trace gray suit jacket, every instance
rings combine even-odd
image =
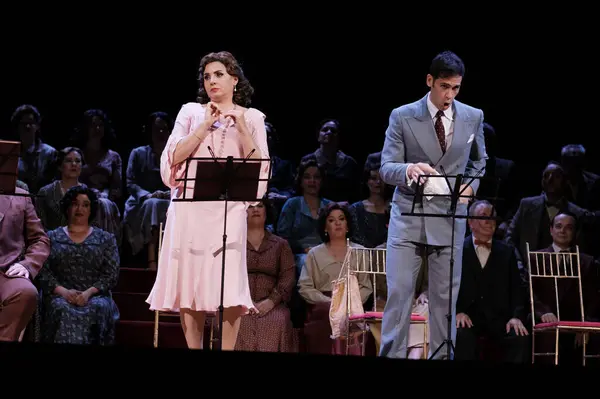
[[[410,212],[415,194],[416,182],[408,187],[406,179],[406,171],[409,163],[417,163],[421,162],[429,164],[442,175],[442,169],[449,175],[463,174],[467,176],[474,176],[481,169],[480,177],[484,175],[487,156],[483,132],[483,111],[454,100],[454,132],[451,144],[444,155],[436,136],[433,121],[427,106],[427,95],[418,101],[396,108],[391,113],[382,152],[380,175],[384,182],[395,186],[388,236],[393,241],[405,240],[443,246],[451,245],[451,218],[404,216],[400,213]],[[415,212],[438,214],[447,213],[450,207],[450,197],[434,197],[430,200],[422,199],[422,206],[415,206]],[[465,219],[457,219],[455,234],[455,244],[460,245],[464,240],[466,226]],[[466,214],[467,206],[459,203],[456,210],[456,214]],[[471,184],[476,194],[479,184],[479,180],[475,179]],[[452,187],[455,179],[449,179]]]

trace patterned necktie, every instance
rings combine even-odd
[[[446,150],[445,131],[444,126],[442,120],[443,115],[444,115],[443,111],[439,110],[436,115],[435,130],[437,137],[441,147],[443,153],[445,154]]]

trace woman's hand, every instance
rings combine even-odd
[[[259,302],[255,305],[259,312],[259,317],[263,317],[264,316],[274,308],[274,304],[272,300],[268,299],[266,299]]]
[[[63,297],[68,303],[75,304],[77,300],[77,298],[81,293],[80,291],[72,289],[66,289],[65,287],[59,286],[54,291],[54,293],[59,295]]]
[[[249,132],[245,119],[244,114],[245,116],[245,111],[233,109],[223,114],[224,118],[232,121],[231,125],[236,125],[238,130],[242,134],[248,134]]]
[[[88,304],[89,299],[93,294],[90,289],[87,290],[82,292],[76,297],[75,304],[79,306],[84,306]]]
[[[205,114],[204,123],[206,127],[209,127],[213,125],[219,118],[221,114],[221,112],[216,104],[212,103],[213,102],[208,102],[205,107]]]

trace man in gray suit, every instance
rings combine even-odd
[[[416,194],[417,204],[414,211],[419,213],[444,214],[450,210],[451,197],[428,197],[415,192],[417,178],[423,174],[462,174],[466,176],[483,175],[487,158],[483,130],[483,111],[454,100],[461,86],[464,69],[463,61],[452,52],[442,52],[433,59],[426,81],[431,90],[420,100],[394,109],[391,113],[382,152],[380,174],[383,182],[396,186],[393,198],[387,245],[387,271],[388,299],[384,310],[380,356],[405,359],[407,338],[416,281],[422,261],[421,255],[427,256],[429,268],[429,305],[430,357],[447,337],[447,319],[450,281],[450,264],[452,229],[452,218],[409,216],[403,214],[411,211],[412,204]],[[454,270],[452,282],[452,341],[454,345],[456,331],[455,318],[455,308],[461,276],[462,248],[466,230],[466,219],[456,219],[454,246]],[[461,198],[456,207],[456,215],[466,215],[469,198]],[[463,191],[462,196],[475,195],[480,181],[476,179]],[[443,348],[436,353],[436,358],[446,358],[447,348]],[[444,178],[432,178],[440,183],[446,184]],[[455,179],[449,179],[452,186]]]

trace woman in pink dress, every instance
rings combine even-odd
[[[161,158],[161,175],[164,182],[171,190],[171,203],[168,210],[155,284],[147,300],[151,310],[178,311],[188,347],[201,350],[206,312],[217,312],[220,306],[223,234],[225,210],[223,201],[172,201],[176,199],[193,199],[194,181],[189,180],[196,176],[196,167],[202,167],[195,161],[190,161],[186,190],[183,181],[176,181],[185,177],[186,161],[188,157],[224,157],[265,159],[269,157],[264,119],[266,115],[254,108],[248,108],[253,89],[235,58],[228,52],[206,54],[200,62],[198,102],[191,102],[182,106]],[[249,289],[246,260],[247,228],[247,202],[227,202],[227,231],[222,342],[222,350],[234,350],[242,314],[256,312]],[[261,162],[261,179],[268,179],[269,162]],[[260,182],[256,198],[261,198],[266,192],[267,184],[265,180]]]

